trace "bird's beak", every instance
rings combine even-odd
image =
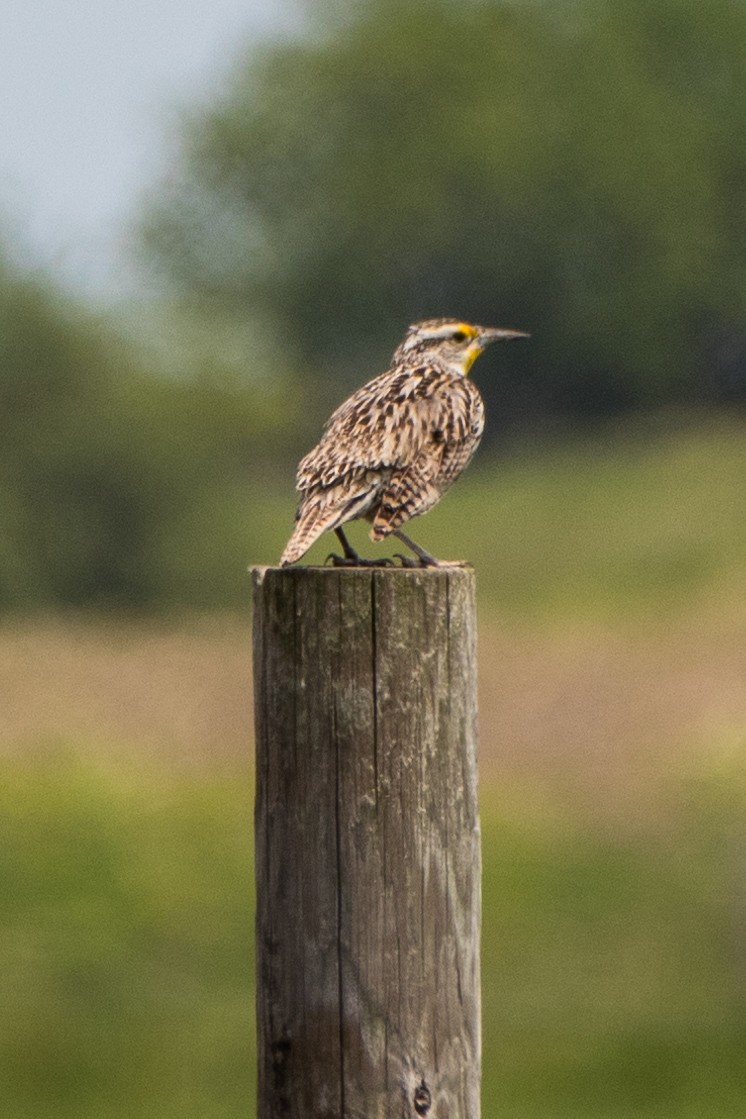
[[[530,338],[529,334],[521,331],[503,328],[480,328],[478,339],[479,344],[483,348],[494,342],[525,338]]]

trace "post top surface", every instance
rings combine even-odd
[[[301,579],[310,577],[317,578],[362,578],[367,581],[374,577],[381,580],[396,579],[407,579],[414,580],[440,578],[444,576],[474,577],[474,568],[466,562],[454,562],[433,567],[342,567],[315,565],[297,565],[289,566],[267,565],[252,565],[248,569],[255,585],[261,585],[269,574],[274,578]]]

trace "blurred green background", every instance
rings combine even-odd
[[[742,198],[746,174],[746,7],[735,0],[499,3],[494,0],[368,0],[352,5],[310,5],[304,33],[246,48],[209,101],[186,107],[178,122],[173,165],[132,218],[139,262],[152,279],[141,301],[103,311],[71,295],[57,276],[24,269],[10,240],[0,261],[0,992],[0,1084],[9,1118],[228,1117],[253,1114],[250,630],[247,564],[276,562],[293,522],[293,467],[345,393],[383,368],[410,320],[442,314],[532,331],[530,344],[487,354],[473,372],[488,404],[488,436],[471,471],[413,535],[438,555],[468,558],[478,568],[484,884],[484,1110],[516,1119],[734,1119],[746,1113],[746,239]],[[319,542],[309,559],[323,563],[330,542]]]

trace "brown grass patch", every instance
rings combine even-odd
[[[487,621],[481,625],[480,666],[481,765],[483,779],[539,783],[576,802],[606,813],[643,811],[668,773],[698,753],[746,736],[746,605],[724,616],[696,615],[638,632],[591,627],[576,631],[517,633]],[[156,756],[171,764],[212,767],[249,763],[251,758],[250,621],[221,616],[173,626],[158,624],[29,621],[0,629],[0,751],[6,754],[64,746],[124,756]]]
[[[660,793],[681,770],[695,768],[739,739],[746,744],[746,606],[726,616],[709,617],[700,613],[643,631],[589,627],[573,632],[508,635],[497,629],[484,629],[480,661],[480,715],[484,775],[538,782],[589,808],[628,819],[631,813],[658,809]]]
[[[251,758],[250,626],[231,617],[196,620],[174,627],[162,624],[29,621],[0,630],[0,747],[3,752],[70,744],[92,750],[142,752],[176,763],[211,765]]]

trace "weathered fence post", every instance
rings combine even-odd
[[[480,848],[477,795],[474,573],[469,568],[403,569],[265,568],[254,570],[255,625],[257,966],[259,1119],[478,1119],[480,1082]]]

